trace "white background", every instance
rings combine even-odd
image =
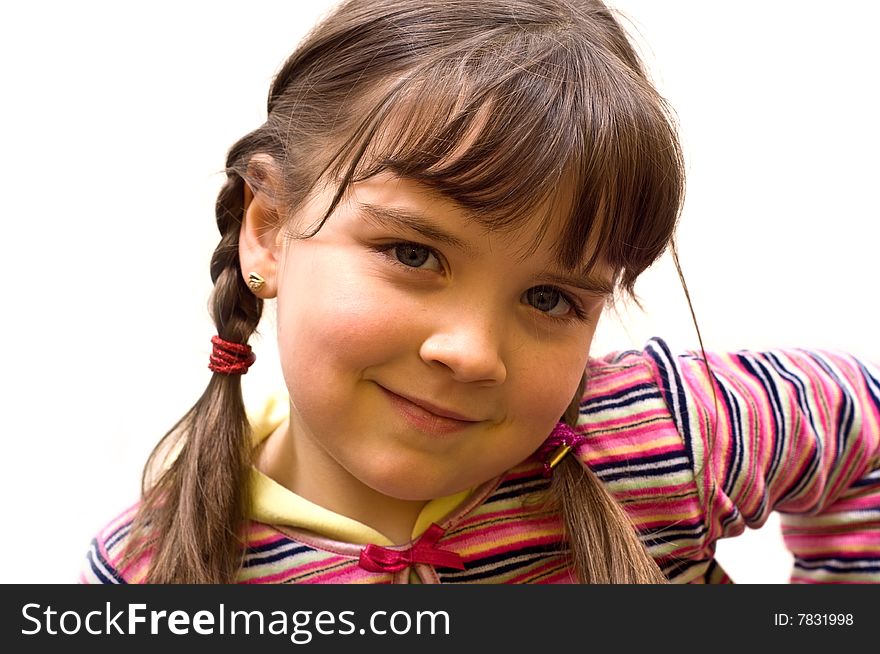
[[[270,77],[327,3],[286,0],[192,4],[163,1],[143,5],[103,2],[23,2],[7,5],[0,27],[0,179],[3,185],[2,242],[3,318],[0,322],[3,369],[0,582],[74,582],[93,533],[137,497],[140,469],[152,446],[198,396],[209,378],[208,262],[217,240],[212,213],[228,146],[263,121]],[[680,230],[681,258],[707,349],[807,346],[845,349],[880,361],[877,327],[878,184],[877,4],[861,2],[722,2],[623,0],[615,4],[629,15],[656,81],[678,113],[689,171],[688,196]],[[638,287],[645,311],[624,307],[601,326],[593,352],[641,346],[648,336],[663,335],[676,349],[696,347],[696,337],[676,274],[666,259],[645,274]],[[738,582],[785,582],[789,561],[772,520],[764,529],[719,545],[719,559]],[[258,395],[280,383],[270,325],[255,345],[259,362],[245,378],[247,395]]]

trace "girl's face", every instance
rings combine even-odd
[[[567,274],[554,265],[553,247],[558,229],[553,224],[536,249],[539,219],[513,233],[491,232],[471,219],[459,205],[417,183],[389,176],[379,176],[353,186],[343,202],[314,237],[288,241],[277,276],[277,319],[282,368],[291,399],[290,435],[299,469],[316,481],[310,496],[354,491],[404,500],[426,500],[458,492],[493,478],[526,458],[543,442],[572,399],[584,370],[594,329],[610,290],[610,274],[589,278]],[[330,189],[317,193],[295,219],[298,228],[309,229],[324,212],[333,194]]]

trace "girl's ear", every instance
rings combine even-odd
[[[273,159],[267,155],[255,155],[249,164],[244,180],[243,214],[239,237],[239,257],[242,274],[246,283],[248,283],[255,295],[263,299],[274,298],[277,293],[277,276],[278,264],[282,251],[281,239],[277,238],[282,227],[276,203],[278,187],[277,167]],[[256,274],[263,282],[254,284],[251,273]]]

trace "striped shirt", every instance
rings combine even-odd
[[[696,352],[674,357],[662,340],[652,339],[643,351],[628,351],[591,360],[577,427],[587,438],[574,454],[591,469],[627,512],[642,542],[668,578],[674,583],[726,583],[731,581],[713,557],[717,540],[763,524],[772,510],[780,512],[784,539],[794,558],[792,583],[880,583],[880,370],[845,354],[803,350],[709,354],[708,363]],[[549,485],[540,460],[533,456],[500,477],[480,486],[437,521],[439,540],[427,545],[425,534],[411,546],[377,548],[381,565],[372,562],[370,546],[338,540],[305,529],[250,520],[247,526],[247,547],[238,579],[241,583],[566,583],[573,581],[561,520],[543,501]],[[92,543],[80,580],[86,583],[135,583],[144,580],[148,563],[145,558],[122,569],[120,563],[136,505],[111,522]],[[450,553],[462,564],[456,567],[410,554],[418,548]]]

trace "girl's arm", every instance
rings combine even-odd
[[[747,527],[761,526],[772,509],[781,513],[785,543],[795,557],[792,582],[880,582],[880,373],[876,367],[845,354],[800,350],[709,354],[709,372],[700,354],[673,357],[664,343],[652,340],[646,351],[653,363],[655,380],[691,459],[704,515],[704,543],[709,550],[718,538],[737,535]]]

